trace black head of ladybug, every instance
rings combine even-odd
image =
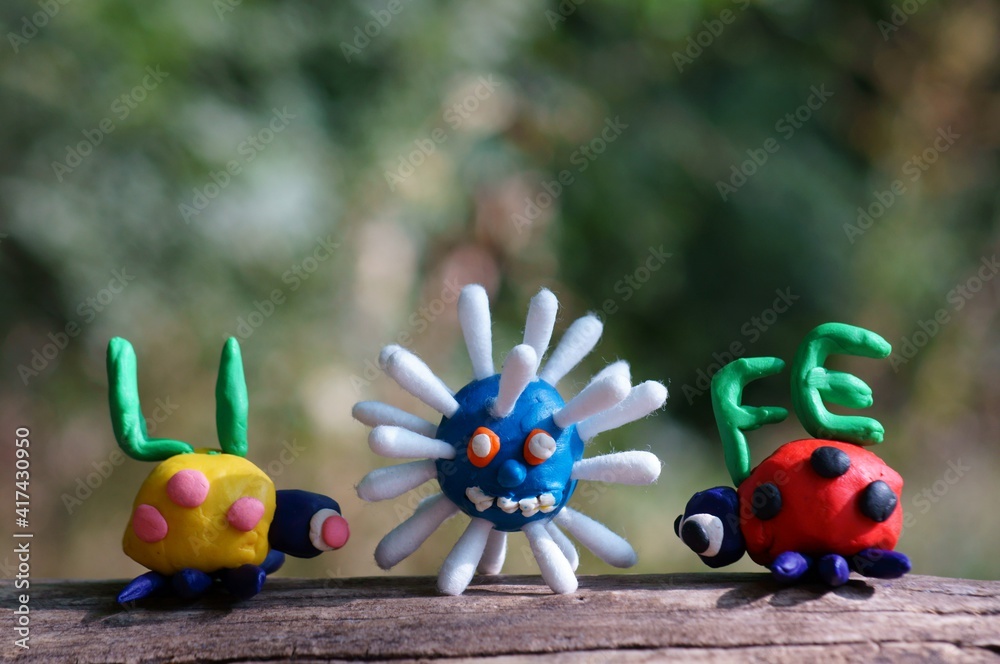
[[[716,487],[696,494],[689,500],[683,514],[678,516],[674,524],[675,532],[686,545],[699,555],[705,564],[713,568],[722,567],[733,563],[740,559],[746,551],[743,537],[739,527],[739,499],[736,491],[730,487]]]

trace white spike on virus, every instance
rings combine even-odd
[[[439,526],[461,510],[472,519],[440,569],[437,588],[444,594],[462,594],[476,573],[497,575],[504,564],[508,532],[524,532],[545,581],[556,594],[576,591],[578,554],[563,528],[607,564],[626,568],[636,563],[636,554],[628,542],[598,522],[566,506],[579,480],[639,485],[655,482],[662,464],[652,452],[630,451],[583,459],[585,443],[598,434],[649,415],[664,404],[668,392],[662,384],[651,380],[632,388],[628,364],[621,360],[604,368],[567,404],[554,386],[596,346],[603,328],[596,316],[587,315],[571,324],[543,368],[541,363],[552,336],[558,304],[550,290],[542,289],[530,302],[523,342],[508,353],[500,373],[495,373],[492,352],[491,318],[485,289],[471,284],[460,293],[458,315],[476,378],[455,394],[418,357],[398,346],[386,346],[380,355],[379,364],[401,387],[443,415],[439,425],[380,402],[361,402],[354,407],[354,418],[373,428],[368,440],[372,450],[383,457],[424,459],[372,471],[357,485],[358,496],[369,502],[394,498],[436,477],[442,491],[423,501],[412,516],[386,535],[375,550],[377,565],[388,570],[416,551]]]

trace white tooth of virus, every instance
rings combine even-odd
[[[385,346],[378,363],[401,387],[443,415],[438,425],[384,403],[360,401],[353,409],[354,418],[373,428],[368,443],[375,453],[388,458],[423,459],[371,471],[357,486],[358,496],[369,502],[395,498],[436,477],[442,491],[424,500],[412,516],[387,534],[375,549],[378,566],[388,570],[416,551],[440,525],[461,510],[472,520],[445,560],[438,577],[438,589],[445,594],[462,594],[476,573],[498,574],[505,560],[507,532],[524,532],[546,582],[555,593],[570,593],[577,588],[578,551],[563,532],[562,527],[605,562],[618,567],[633,566],[637,556],[628,542],[601,524],[566,506],[579,479],[637,485],[654,483],[660,472],[661,462],[650,452],[628,451],[583,459],[584,444],[600,433],[647,416],[664,405],[668,392],[660,382],[648,381],[632,387],[628,364],[622,360],[605,367],[567,404],[554,386],[595,347],[602,332],[602,323],[591,314],[573,322],[542,368],[541,364],[552,336],[558,304],[552,292],[543,288],[530,302],[522,343],[510,351],[499,374],[494,371],[489,304],[485,290],[479,284],[463,287],[458,304],[458,315],[473,368],[474,380],[454,393],[418,357],[398,345]]]

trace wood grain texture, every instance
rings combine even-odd
[[[890,582],[854,579],[839,589],[776,586],[765,574],[712,574],[583,576],[577,594],[556,597],[535,577],[478,577],[462,597],[438,596],[433,577],[388,577],[333,580],[271,579],[260,596],[243,603],[230,603],[221,593],[193,602],[165,599],[122,609],[113,599],[125,582],[31,582],[31,650],[16,652],[8,635],[4,649],[5,659],[32,661],[53,658],[84,662],[330,660],[403,660],[445,657],[458,659],[485,656],[498,663],[545,656],[553,661],[653,661],[674,657],[689,661],[826,662],[896,660],[919,661],[1000,661],[1000,582],[912,576]],[[11,580],[2,581],[0,592],[5,609],[14,607],[15,593]]]

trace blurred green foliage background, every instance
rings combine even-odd
[[[456,389],[472,376],[452,302],[456,285],[480,281],[492,295],[497,353],[518,342],[529,297],[545,284],[564,305],[556,333],[588,309],[602,312],[607,330],[595,353],[560,386],[570,395],[609,360],[630,359],[634,378],[668,381],[671,399],[659,415],[600,436],[588,453],[650,448],[667,463],[655,487],[595,486],[572,503],[627,536],[640,553],[639,573],[705,569],[674,537],[670,525],[692,492],[728,481],[705,387],[708,375],[735,355],[791,356],[804,333],[820,322],[839,319],[876,330],[897,348],[892,362],[852,359],[834,362],[870,382],[888,441],[877,450],[907,481],[902,504],[912,517],[899,544],[921,573],[996,579],[1000,536],[994,504],[1000,471],[1000,288],[997,281],[1000,5],[986,0],[818,3],[801,0],[631,2],[349,2],[14,0],[0,7],[5,44],[0,45],[0,252],[3,360],[0,455],[13,468],[15,428],[31,428],[31,528],[35,533],[34,577],[130,577],[142,571],[119,550],[132,499],[151,466],[117,455],[107,413],[104,351],[110,336],[125,336],[137,347],[141,396],[152,434],[215,446],[213,387],[223,338],[240,335],[251,397],[251,459],[270,472],[279,487],[327,491],[341,502],[354,533],[347,549],[289,565],[283,573],[329,579],[381,573],[371,560],[375,543],[435,489],[429,485],[390,503],[362,504],[352,489],[365,472],[388,463],[368,451],[365,428],[349,417],[353,402],[373,398],[432,415],[374,368],[380,346],[402,339]],[[392,573],[432,574],[466,522],[459,516]],[[755,460],[804,432],[792,421],[750,435]],[[774,378],[748,390],[748,403],[789,405],[787,381]],[[522,537],[516,537],[506,571],[537,573]],[[2,529],[14,529],[11,469],[0,480],[8,501]],[[582,573],[613,571],[585,552]]]

